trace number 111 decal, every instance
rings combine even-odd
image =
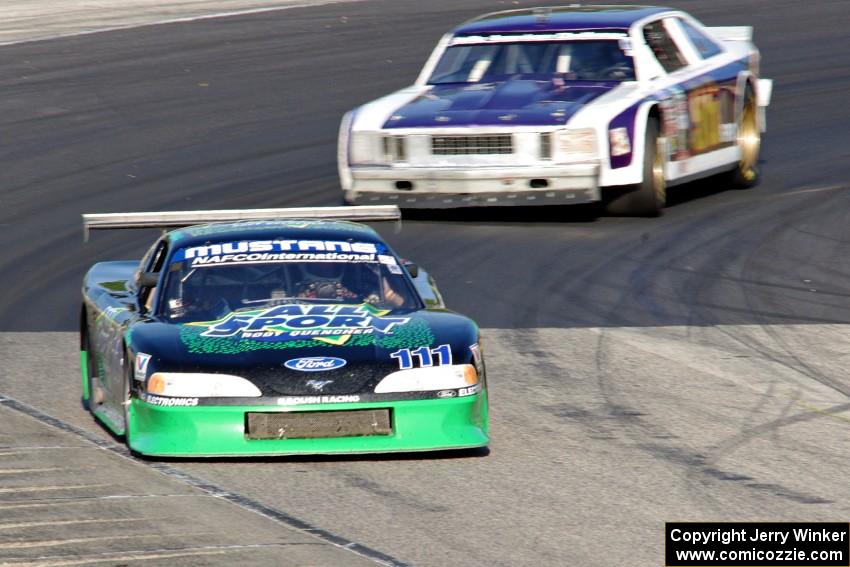
[[[452,365],[452,358],[450,345],[444,344],[434,348],[430,348],[425,346],[414,349],[401,349],[390,354],[391,358],[398,359],[400,369],[404,370],[414,368],[414,357],[419,359],[419,367],[430,367],[436,365]]]

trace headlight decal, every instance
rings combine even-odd
[[[402,162],[406,161],[406,141],[404,136],[382,136],[382,144],[384,156],[384,163]]]
[[[349,160],[352,165],[361,164],[380,163],[379,152],[377,145],[378,140],[376,135],[370,132],[362,132],[352,131],[350,139]]]
[[[592,128],[567,128],[556,133],[556,138],[557,146],[555,154],[557,163],[565,163],[592,160],[598,158],[598,150],[596,136],[596,131]]]
[[[349,151],[349,163],[353,165],[387,165],[397,162],[403,162],[407,160],[407,141],[405,136],[393,135],[385,135],[379,132],[364,132],[352,131],[350,136]]]
[[[430,391],[455,390],[472,387],[478,385],[478,375],[475,367],[469,364],[422,367],[396,371],[384,377],[375,389],[375,393],[425,392]]]
[[[148,380],[145,388],[147,393],[159,396],[180,398],[227,397],[259,397],[263,394],[253,383],[241,377],[227,374],[203,373],[155,372]]]

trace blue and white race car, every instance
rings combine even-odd
[[[666,8],[638,6],[595,6],[516,10],[485,15],[460,26],[441,39],[414,85],[359,107],[343,116],[338,147],[339,171],[345,202],[431,208],[491,205],[535,205],[604,202],[609,214],[655,215],[665,204],[668,186],[727,171],[734,186],[749,187],[758,181],[759,148],[773,82],[759,77],[759,52],[751,41],[751,27],[705,27],[685,12]]]

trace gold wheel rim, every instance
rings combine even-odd
[[[663,138],[659,137],[656,141],[656,149],[652,167],[653,186],[656,200],[659,205],[663,205],[666,201],[666,184],[664,172],[664,152],[665,146],[663,142]]]
[[[741,114],[737,135],[737,144],[741,150],[740,171],[745,175],[755,175],[754,171],[757,163],[760,147],[760,134],[757,121],[756,105],[754,97],[750,96],[747,100]]]

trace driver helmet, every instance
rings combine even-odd
[[[343,277],[344,265],[336,262],[311,262],[303,265],[302,270],[305,278],[309,280],[339,280]]]

